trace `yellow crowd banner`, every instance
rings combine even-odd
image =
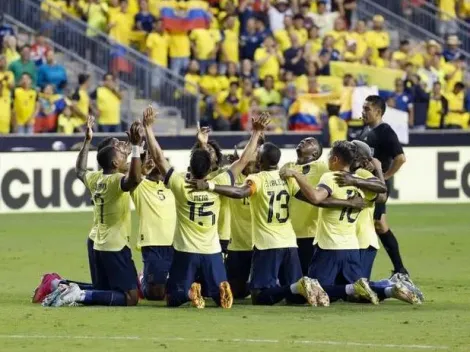
[[[351,74],[365,85],[370,86],[377,86],[381,90],[394,91],[395,87],[395,80],[404,76],[404,71],[398,69],[384,68],[379,68],[367,65],[352,63],[333,61],[330,64],[330,75],[343,78],[345,74]]]

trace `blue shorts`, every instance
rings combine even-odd
[[[226,273],[221,253],[209,254],[203,254],[183,252],[174,250],[174,255],[169,274],[167,285],[167,292],[169,296],[176,296],[187,295],[192,283],[196,281],[196,277],[200,279],[203,292],[201,293],[206,297],[212,297],[219,294],[219,287],[220,283],[227,280]]]
[[[104,251],[94,250],[95,255],[96,273],[97,282],[94,286],[99,290],[115,290],[123,292],[126,292],[137,289],[137,272],[132,257],[131,251],[129,247],[125,246],[122,250],[116,252],[114,251]]]
[[[173,253],[174,251],[172,246],[146,246],[141,248],[143,262],[144,266],[143,273],[143,279],[146,285],[159,284],[166,284],[173,257]]]
[[[250,276],[251,266],[253,251],[233,251],[229,250],[227,256],[225,263],[226,267],[228,281],[239,281],[248,282]]]
[[[251,274],[250,289],[264,289],[279,286],[289,285],[297,281],[302,277],[302,273],[297,248],[285,248],[261,250],[255,248],[253,252]]]
[[[370,278],[374,261],[377,253],[377,249],[371,246],[367,247],[369,248],[364,249],[360,249],[360,257],[362,269],[364,277],[370,280]]]
[[[311,263],[309,267],[309,277],[312,278],[317,279],[322,286],[333,285],[342,285],[354,283],[361,278],[363,278],[360,254],[359,250],[326,250],[322,249],[316,244]]]
[[[87,251],[88,255],[89,267],[91,279],[92,284],[95,285],[97,284],[96,271],[95,256],[94,245],[94,241],[88,237],[87,242]]]
[[[302,272],[304,276],[307,276],[308,272],[308,268],[312,259],[314,250],[313,242],[314,238],[298,238],[297,241],[298,250],[300,263],[301,263]]]

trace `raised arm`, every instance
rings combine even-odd
[[[264,131],[270,122],[270,117],[268,112],[263,112],[256,118],[252,118],[252,126],[253,130],[249,141],[240,157],[240,159],[236,161],[230,166],[230,170],[235,178],[240,174],[249,162],[255,158],[259,140],[263,135]]]
[[[164,175],[171,169],[171,166],[164,156],[163,152],[160,146],[155,137],[152,127],[157,113],[152,106],[147,107],[143,114],[144,128],[148,146],[148,150],[152,158],[155,162],[157,166]]]
[[[131,126],[129,134],[129,140],[132,146],[132,150],[131,154],[132,156],[130,165],[128,173],[121,182],[121,189],[126,192],[133,190],[134,188],[138,186],[142,179],[142,165],[140,153],[140,146],[143,139],[144,133],[142,125],[140,121],[135,121]]]
[[[79,152],[76,162],[75,171],[78,179],[79,179],[84,183],[85,175],[87,171],[88,159],[88,155],[91,142],[93,134],[93,130],[92,130],[94,122],[94,118],[92,115],[88,115],[87,124],[86,128],[85,137],[83,144]]]
[[[307,178],[303,175],[295,171],[286,168],[286,169],[280,171],[281,177],[284,179],[291,177],[295,178],[304,197],[309,203],[317,206],[330,196],[329,192],[326,188],[320,187],[315,188],[309,183]]]

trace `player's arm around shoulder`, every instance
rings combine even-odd
[[[300,173],[294,170],[290,169],[286,169],[280,171],[281,178],[287,180],[291,178],[297,182],[299,189],[295,196],[297,198],[308,202],[314,205],[318,205],[328,197],[332,192],[330,187],[323,187],[319,184],[316,188],[312,185],[311,185],[306,177]],[[323,178],[325,175],[321,177]]]

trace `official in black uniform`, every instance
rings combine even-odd
[[[400,169],[406,160],[402,147],[394,130],[386,123],[382,120],[386,107],[385,101],[380,97],[376,95],[372,95],[367,97],[363,106],[362,118],[365,126],[359,137],[359,139],[368,144],[372,150],[374,157],[378,159],[382,164],[383,173],[386,181],[389,192],[391,179]],[[403,264],[401,257],[397,240],[388,225],[386,215],[386,203],[375,205],[374,221],[376,232],[389,256],[394,266],[394,273],[398,273],[409,274]]]

